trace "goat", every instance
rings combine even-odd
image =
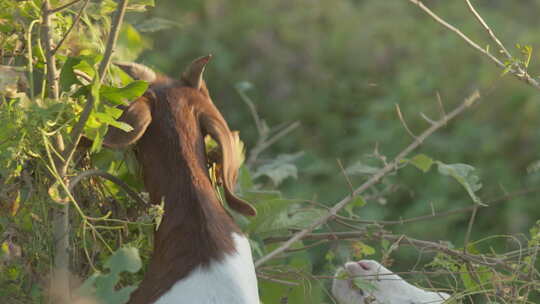
[[[178,80],[160,74],[141,64],[120,62],[116,64],[133,78],[147,81],[150,85],[144,95],[129,104],[118,119],[132,126],[134,130],[127,132],[110,126],[103,142],[106,147],[121,148],[136,144],[138,161],[142,167],[145,188],[149,192],[151,203],[158,204],[164,201],[164,215],[155,235],[154,246],[148,269],[138,289],[132,293],[129,304],[158,303],[197,303],[258,304],[259,300],[256,277],[249,242],[220,202],[214,189],[208,171],[204,140],[205,135],[209,135],[216,140],[221,149],[221,155],[219,177],[223,187],[226,201],[232,209],[244,215],[253,216],[256,212],[253,206],[233,194],[240,162],[236,147],[239,141],[237,134],[230,131],[226,122],[212,101],[203,77],[204,68],[212,56],[208,55],[192,62]]]
[[[344,268],[338,268],[333,282],[332,293],[339,304],[362,304],[366,303],[381,304],[439,304],[450,298],[449,294],[442,292],[430,292],[417,287],[410,284],[398,275],[389,270],[376,261],[372,260],[363,260],[356,262],[349,262],[345,263]],[[360,289],[353,285],[351,280],[356,277],[364,279],[370,288]],[[349,279],[340,278],[345,271]]]

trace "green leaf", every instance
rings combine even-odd
[[[95,75],[95,69],[91,66],[93,65],[89,64],[86,60],[81,60],[81,61],[73,66],[73,70],[78,70],[86,74],[91,78],[93,78]]]
[[[141,52],[149,46],[149,44],[145,37],[141,36],[141,34],[131,25],[127,23],[123,23],[122,27],[117,46],[119,46],[114,50],[117,57],[127,61],[134,60],[138,57]]]
[[[482,185],[479,181],[479,177],[475,173],[475,168],[469,165],[465,164],[445,164],[437,160],[438,169],[439,173],[449,176],[453,177],[457,181],[465,188],[469,195],[476,204],[483,205],[479,197],[476,196],[475,192],[481,189]]]
[[[95,273],[86,280],[76,292],[80,296],[93,297],[98,303],[111,304],[122,304],[127,302],[131,293],[136,289],[136,286],[129,286],[119,289],[116,286],[120,278],[120,274],[125,271],[133,273],[138,272],[142,265],[137,248],[129,247],[125,247],[116,251],[105,262],[104,266],[110,270],[108,274],[99,273]]]
[[[291,204],[296,202],[292,201],[283,199],[277,199],[271,200],[256,203],[257,209],[257,215],[253,218],[251,220],[249,224],[246,228],[246,231],[250,232],[261,233],[283,229],[287,227],[288,223],[282,220],[282,214],[286,213]]]
[[[144,81],[133,81],[124,87],[118,88],[102,85],[100,91],[101,96],[114,103],[119,104],[126,105],[128,101],[135,99],[139,97],[146,91],[148,87],[148,83]]]
[[[275,186],[277,186],[285,179],[289,177],[297,178],[297,170],[296,166],[292,163],[298,159],[303,155],[303,152],[299,152],[294,154],[280,154],[277,158],[266,164],[259,167],[253,175],[253,180],[261,176],[266,176],[271,179]]]
[[[353,199],[353,200],[345,206],[344,210],[348,213],[349,216],[354,216],[354,208],[360,208],[366,205],[366,203],[362,196],[358,196],[354,198]]]
[[[460,276],[464,286],[468,290],[466,292],[477,291],[488,288],[492,284],[492,280],[493,274],[487,266],[481,266],[474,269],[474,271],[476,274],[476,280],[472,278],[466,265],[460,265]]]
[[[104,266],[110,269],[112,273],[119,273],[123,271],[127,271],[133,273],[137,272],[142,266],[142,264],[139,256],[138,249],[131,247],[125,247],[118,250],[105,262]]]
[[[96,117],[100,122],[108,124],[123,130],[124,131],[129,132],[133,130],[133,127],[126,123],[115,120],[115,118],[109,114],[105,113],[93,113],[94,117]]]
[[[352,282],[354,286],[355,287],[364,291],[368,292],[376,290],[378,288],[373,283],[367,280],[357,277],[356,278],[352,278]]]
[[[425,173],[429,171],[431,167],[434,162],[431,158],[424,154],[419,154],[407,161]]]
[[[353,251],[353,256],[357,259],[362,259],[367,256],[374,255],[377,251],[372,247],[362,242],[358,241],[352,243],[351,247]]]
[[[60,80],[61,90],[64,91],[68,91],[71,86],[71,85],[76,84],[81,84],[80,83],[75,74],[73,70],[74,66],[80,63],[81,60],[77,58],[69,57],[64,64],[61,71],[60,76]]]
[[[250,190],[254,187],[253,181],[251,175],[249,171],[245,165],[243,165],[240,167],[238,179],[239,190],[241,193],[246,192]]]

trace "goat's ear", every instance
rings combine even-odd
[[[110,126],[104,138],[103,143],[106,147],[113,148],[123,148],[136,142],[144,133],[151,120],[151,111],[150,100],[143,96],[138,99],[125,108],[122,114],[117,120],[128,124],[134,129],[128,132],[127,132],[112,126]]]
[[[145,81],[149,83],[153,83],[157,78],[157,74],[150,68],[144,65],[132,62],[115,62],[113,63],[122,69],[122,70],[135,80],[141,80]]]
[[[233,191],[236,183],[238,170],[241,163],[237,148],[239,139],[237,134],[230,131],[225,121],[217,110],[214,108],[208,113],[201,113],[200,121],[202,129],[212,137],[221,146],[221,164],[222,168],[220,177],[222,181],[225,194],[225,198],[229,206],[234,210],[245,215],[250,216],[256,215],[256,209],[250,204],[234,195]]]
[[[203,81],[203,73],[206,65],[212,57],[212,55],[208,55],[203,57],[202,57],[195,60],[190,64],[182,74],[181,78],[191,87],[195,88],[197,90],[201,88]]]

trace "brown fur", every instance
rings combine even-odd
[[[235,252],[231,233],[235,232],[240,233],[239,229],[219,201],[209,177],[204,142],[204,135],[209,134],[221,145],[222,155],[221,164],[223,168],[221,179],[224,186],[227,203],[234,209],[246,215],[255,215],[255,209],[232,193],[240,163],[234,146],[237,139],[229,129],[225,121],[213,103],[201,75],[208,58],[201,58],[193,62],[179,82],[159,74],[144,96],[135,101],[128,106],[119,120],[127,122],[135,128],[128,133],[112,128],[104,140],[104,144],[113,147],[122,147],[137,141],[138,159],[142,166],[145,186],[150,195],[151,202],[158,205],[163,200],[165,204],[165,212],[159,228],[155,234],[154,251],[146,274],[139,287],[132,295],[129,303],[136,304],[153,302],[171,288],[174,283],[186,277],[194,269],[199,266],[207,267],[212,260],[221,260],[225,254]]]

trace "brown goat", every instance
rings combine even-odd
[[[153,204],[164,202],[165,210],[160,226],[155,234],[154,249],[147,272],[139,287],[131,296],[130,303],[196,303],[207,304],[214,303],[259,304],[255,273],[248,241],[218,199],[208,173],[204,139],[207,134],[214,138],[221,147],[221,180],[228,205],[234,210],[245,215],[255,215],[255,208],[233,194],[240,162],[236,148],[239,137],[230,131],[227,124],[211,99],[202,74],[211,56],[206,56],[193,61],[178,81],[157,73],[142,65],[133,63],[117,63],[120,67],[134,78],[149,82],[150,86],[143,96],[129,104],[119,119],[131,125],[134,129],[128,133],[111,126],[104,140],[104,145],[113,148],[121,148],[136,143],[138,160],[142,166],[145,187]]]

